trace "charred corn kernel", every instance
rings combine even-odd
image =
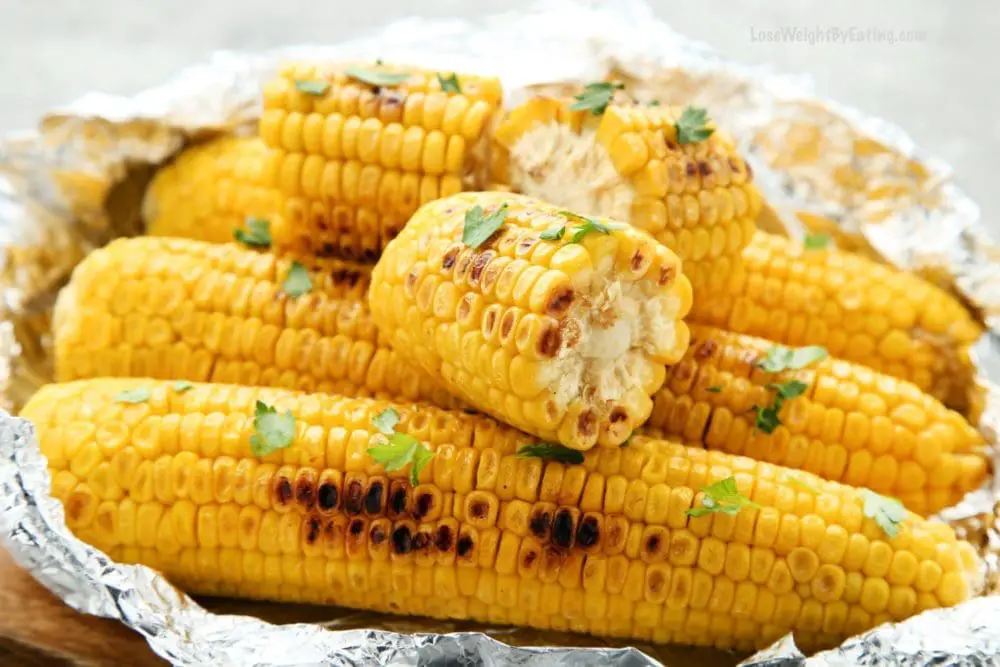
[[[457,74],[461,93],[443,93],[436,72],[407,67],[364,65],[360,69],[409,73],[409,78],[397,85],[377,87],[347,76],[345,66],[330,68],[298,63],[287,68],[264,86],[260,134],[276,166],[269,184],[283,195],[283,206],[273,228],[274,243],[280,248],[324,256],[334,255],[359,260],[374,260],[421,204],[465,190],[478,189],[489,183],[488,132],[502,96],[498,79]],[[303,80],[326,86],[320,95],[298,89]]]
[[[651,234],[678,255],[697,295],[724,292],[738,284],[742,273],[741,251],[750,241],[762,200],[751,183],[750,168],[727,137],[716,131],[707,141],[678,145],[675,124],[680,110],[612,103],[597,120],[583,120],[582,112],[568,112],[571,100],[536,97],[511,110],[497,127],[495,153],[502,155],[505,166],[503,177],[516,190],[586,214],[596,214],[627,221]]]
[[[960,301],[920,277],[838,249],[806,250],[790,239],[760,232],[743,252],[745,272],[734,283],[734,293],[695,301],[691,314],[691,321],[764,338],[788,345],[823,345],[834,356],[857,363],[909,382],[953,407],[964,408],[972,376],[969,349],[983,331]],[[863,402],[864,411],[874,416],[885,413],[883,402],[869,398]]]
[[[957,502],[965,493],[978,487],[987,474],[986,442],[965,419],[913,385],[848,362],[827,358],[800,371],[772,374],[757,367],[773,342],[692,324],[690,346],[683,360],[669,368],[666,382],[654,397],[654,408],[645,428],[717,449],[792,468],[806,469],[830,480],[848,483],[900,498],[912,511],[927,515]],[[776,391],[768,386],[794,379],[808,385],[803,395],[785,401],[779,415],[781,423],[770,435],[755,427],[754,406],[772,405]],[[814,519],[800,525],[800,536],[822,555],[844,550],[847,535],[825,535],[824,522]],[[796,437],[816,448],[815,467],[789,446]],[[901,451],[898,443],[915,441],[918,446]],[[879,465],[873,465],[872,450],[882,452]],[[878,416],[866,411],[867,406],[879,405]],[[878,562],[881,577],[889,562]],[[968,475],[953,474],[959,468],[968,469]],[[880,419],[879,429],[871,428]]]
[[[678,258],[642,232],[629,228],[587,234],[579,243],[568,244],[577,221],[555,207],[526,197],[501,193],[467,193],[439,200],[421,208],[374,268],[370,300],[374,322],[386,333],[393,348],[445,384],[452,392],[478,408],[536,435],[583,451],[597,444],[617,447],[644,421],[651,406],[649,395],[663,382],[663,364],[675,361],[687,343],[687,329],[681,320],[691,300],[688,279],[678,274]],[[500,230],[476,249],[461,241],[466,214],[475,206],[490,215],[504,205],[506,217]],[[570,225],[562,240],[543,240],[539,235],[555,225]],[[565,270],[556,257],[569,249],[580,260],[572,262],[576,270]],[[466,305],[470,295],[482,304],[478,319]],[[510,259],[526,248],[525,259]],[[541,250],[559,248],[552,256]]]
[[[404,361],[382,341],[364,302],[369,280],[369,268],[343,260],[307,260],[312,288],[294,299],[281,290],[292,262],[230,244],[211,244],[189,240],[141,237],[117,240],[88,256],[77,268],[70,283],[61,294],[54,319],[57,377],[62,380],[102,376],[147,377],[279,386],[304,390],[428,400],[445,405],[456,404],[430,377]],[[136,439],[136,449],[155,446],[152,433],[141,432]],[[126,434],[104,430],[102,437],[120,441]],[[77,457],[76,467],[88,465],[93,457]],[[105,451],[117,444],[97,439]]]
[[[142,203],[142,217],[149,235],[179,237],[218,243],[232,242],[234,230],[244,227],[247,216],[270,219],[282,209],[280,194],[271,184],[278,165],[274,156],[259,138],[223,136],[185,149],[156,173],[149,185]]]
[[[798,537],[789,551],[754,543],[754,534],[739,527],[773,511],[779,522],[833,527],[852,522],[864,502],[856,489],[726,453],[636,436],[627,448],[628,462],[595,448],[578,467],[537,458],[532,490],[504,491],[496,475],[473,473],[484,467],[500,467],[533,438],[484,416],[414,404],[395,404],[401,418],[395,430],[413,435],[434,453],[415,488],[406,469],[386,473],[363,452],[381,439],[370,420],[391,404],[379,400],[303,394],[280,389],[198,384],[179,395],[167,380],[97,379],[43,387],[21,413],[35,422],[41,447],[66,446],[65,422],[95,425],[71,456],[49,461],[70,528],[119,559],[155,566],[176,584],[195,593],[334,604],[395,613],[563,628],[598,635],[749,649],[791,631],[806,649],[832,644],[888,618],[898,620],[924,609],[959,603],[975,594],[983,583],[980,564],[971,545],[957,540],[952,530],[909,513],[897,538],[881,535],[871,543],[884,545],[890,566],[886,576],[872,575],[865,560],[825,562]],[[100,500],[92,479],[76,479],[68,470],[102,429],[125,432],[112,449],[97,448],[105,462],[131,447],[148,464],[163,457],[172,489],[163,500],[138,499],[133,480],[118,500]],[[685,510],[701,504],[700,487],[731,477],[747,493],[767,482],[775,493],[751,493],[761,509],[744,508],[736,517],[718,513],[677,521],[658,512],[622,516],[615,479],[644,484],[644,498],[677,498]],[[256,400],[293,412],[297,427],[293,444],[272,454],[274,463],[258,464],[248,446]],[[187,447],[137,448],[133,438],[147,423],[192,423]],[[338,440],[346,429],[360,439],[358,460],[322,455],[305,465],[308,432],[316,429],[322,441]],[[141,386],[149,388],[148,409],[135,424],[127,422],[114,397]],[[231,455],[220,456],[207,423],[216,413],[243,435]],[[830,512],[787,500],[806,493],[792,479],[822,488]],[[585,499],[591,479],[608,479],[603,499]],[[444,503],[461,477],[472,480],[461,501]],[[880,530],[866,517],[856,530],[868,534]],[[204,485],[213,490],[206,498],[193,491]],[[257,499],[234,489],[251,486]],[[165,439],[163,429],[144,429]]]

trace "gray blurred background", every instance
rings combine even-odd
[[[920,145],[953,165],[960,185],[979,202],[995,237],[1000,239],[1000,188],[994,183],[1000,152],[1000,78],[991,63],[997,60],[996,36],[1000,33],[1000,8],[995,0],[841,0],[837,2],[792,0],[649,0],[659,15],[680,31],[711,44],[726,55],[752,63],[771,64],[779,71],[812,74],[822,94],[892,120],[907,130]],[[186,65],[202,61],[214,49],[257,49],[297,42],[331,42],[356,35],[407,15],[471,17],[529,5],[531,0],[351,0],[183,0],[138,2],[127,0],[0,0],[0,131],[31,126],[42,111],[92,90],[128,94],[159,82]],[[783,26],[837,27],[921,33],[907,43],[873,42],[839,44],[760,40],[759,32]]]

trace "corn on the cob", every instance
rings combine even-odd
[[[457,404],[429,376],[401,359],[381,341],[365,302],[370,274],[367,266],[336,260],[313,260],[309,265],[312,290],[293,299],[282,288],[293,261],[242,248],[235,244],[213,244],[179,239],[141,238],[120,239],[90,254],[77,268],[58,301],[53,324],[57,378],[63,380],[104,376],[148,377],[286,387],[304,390],[428,400],[449,406]]]
[[[145,194],[142,207],[142,215],[149,235],[188,238],[217,243],[232,242],[234,230],[242,228],[247,217],[272,218],[281,208],[279,192],[271,186],[279,163],[259,138],[225,136],[186,148],[171,162],[156,173]]]
[[[682,319],[689,309],[692,291],[675,255],[643,232],[625,225],[580,218],[540,201],[517,195],[492,192],[461,194],[424,205],[387,249],[373,271],[370,300],[373,317],[395,350],[441,380],[454,395],[516,427],[576,449],[620,445],[647,417],[652,406],[649,396],[664,382],[664,364],[681,358],[689,337]],[[477,248],[463,242],[463,224],[478,214],[480,219],[506,214],[501,227]]]
[[[864,487],[899,498],[911,510],[926,515],[955,504],[966,492],[979,487],[987,473],[986,443],[977,431],[961,416],[911,384],[848,362],[828,358],[797,372],[767,373],[758,366],[773,342],[691,324],[691,344],[683,360],[668,369],[666,383],[656,395],[648,428],[721,450],[796,469],[802,469],[832,480]],[[774,402],[776,384],[795,379],[809,386],[801,396],[784,402],[779,415],[781,424],[769,434],[757,429],[754,406],[764,407]]]
[[[413,487],[407,469],[386,472],[366,451],[384,440],[371,422],[389,403],[222,385],[196,385],[181,395],[166,381],[101,379],[44,387],[21,412],[34,423],[53,476],[53,493],[64,505],[69,528],[119,561],[149,564],[191,592],[342,605],[394,613],[515,624],[645,640],[749,649],[793,631],[800,647],[828,646],[877,624],[968,599],[981,585],[980,563],[971,545],[957,540],[951,527],[906,514],[892,539],[866,513],[859,490],[749,459],[636,436],[628,447],[592,449],[579,466],[515,455],[531,438],[486,417],[400,404],[397,431],[413,435],[434,453]],[[294,414],[294,443],[259,460],[251,455],[252,414],[257,399]],[[706,506],[699,488],[731,477],[755,507],[691,517],[687,510]],[[135,405],[115,401],[120,392],[148,388],[148,400]]]
[[[458,92],[444,92],[440,78],[452,74],[382,66],[359,68],[381,76],[404,73],[411,75],[398,85],[373,86],[348,75],[351,68],[328,69],[310,65],[292,65],[264,87],[260,135],[279,157],[274,184],[285,196],[284,213],[275,220],[274,239],[279,246],[323,256],[334,255],[373,261],[422,203],[469,189],[475,189],[485,183],[487,130],[502,98],[498,79],[457,75]]]
[[[761,206],[761,198],[751,183],[750,167],[736,151],[731,141],[717,131],[705,141],[679,144],[676,127],[679,109],[611,103],[598,118],[585,111],[569,111],[570,100],[537,96],[511,111],[498,127],[495,136],[503,150],[497,150],[495,179],[512,184],[519,191],[583,213],[592,213],[627,221],[651,234],[678,255],[698,297],[724,289],[740,271],[740,252],[750,241]]]
[[[983,331],[960,302],[937,287],[915,275],[885,266],[853,254],[833,249],[804,250],[799,243],[781,237],[758,232],[744,254],[745,274],[736,280],[731,295],[720,294],[715,298],[694,301],[690,320],[791,345],[821,344],[835,357],[867,365],[876,370],[910,382],[953,407],[964,408],[972,371],[968,350]]]

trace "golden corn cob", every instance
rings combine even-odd
[[[57,378],[62,381],[103,376],[148,377],[288,387],[302,390],[429,400],[448,406],[457,404],[421,370],[403,361],[381,341],[364,301],[370,276],[368,267],[334,259],[309,262],[312,290],[293,299],[281,287],[292,262],[232,244],[218,245],[179,239],[143,237],[117,240],[90,255],[79,265],[57,303],[53,325]]]
[[[33,421],[70,529],[119,561],[150,565],[193,593],[332,604],[395,613],[574,631],[640,640],[751,649],[793,632],[799,647],[825,647],[880,623],[968,600],[981,586],[980,562],[970,544],[957,540],[951,527],[906,513],[892,539],[866,514],[859,490],[745,458],[636,436],[628,447],[592,449],[579,466],[515,455],[532,438],[483,416],[399,404],[397,430],[415,437],[434,453],[412,487],[408,467],[388,473],[365,452],[384,441],[371,422],[390,403],[223,385],[197,385],[181,394],[165,381],[100,379],[44,387],[21,412]],[[294,442],[258,460],[250,453],[257,399],[294,415]],[[732,477],[740,493],[760,507],[692,517],[686,511],[706,505],[699,488]],[[146,402],[130,404],[115,401],[122,391],[149,390]]]
[[[234,230],[242,228],[247,217],[271,219],[281,208],[279,192],[271,187],[278,164],[275,158],[259,138],[225,136],[186,148],[171,162],[157,172],[149,186],[143,200],[142,215],[149,235],[187,238],[217,243],[232,242]]]
[[[804,250],[801,244],[783,237],[758,232],[744,254],[745,274],[734,282],[733,296],[721,294],[712,299],[695,300],[690,320],[791,345],[823,345],[831,355],[868,366],[883,373],[906,380],[953,407],[963,408],[972,376],[969,349],[983,331],[960,302],[941,289],[915,275],[885,266],[851,253],[835,250]]]
[[[448,77],[452,74],[382,66],[367,66],[360,69],[381,74],[406,72],[411,76],[399,85],[378,88],[346,75],[350,68],[326,68],[309,65],[292,65],[264,87],[260,135],[277,156],[274,185],[286,196],[283,213],[272,228],[277,246],[324,256],[337,255],[360,260],[374,260],[422,203],[485,184],[487,130],[503,95],[498,79],[459,75],[457,80],[461,93],[443,92],[439,76]]]
[[[864,487],[899,498],[912,511],[927,515],[952,505],[981,484],[987,475],[986,441],[961,415],[948,409],[913,385],[848,362],[828,358],[797,371],[770,374],[757,366],[773,343],[761,339],[691,324],[691,344],[682,362],[668,368],[667,381],[654,397],[654,409],[647,425],[650,430],[676,436],[717,449],[792,468],[805,470],[831,480]],[[785,401],[779,415],[782,424],[769,434],[757,428],[753,406],[765,407],[773,403],[776,392],[770,385],[796,379],[809,386],[802,396]]]
[[[627,225],[587,234],[576,242],[581,219],[543,202],[505,192],[461,194],[427,204],[414,215],[399,236],[387,247],[371,276],[370,305],[375,323],[388,336],[391,347],[442,382],[456,396],[510,424],[575,449],[620,445],[647,417],[652,406],[649,396],[662,384],[665,364],[681,358],[689,337],[682,319],[690,307],[691,289],[674,254],[647,235]],[[463,243],[463,222],[478,211],[483,216],[507,214],[502,226],[477,249]],[[562,239],[545,240],[540,235],[562,228]]]
[[[680,111],[676,109],[611,103],[598,118],[587,111],[569,111],[572,100],[537,96],[511,111],[498,127],[494,137],[503,150],[497,150],[494,178],[511,184],[516,190],[588,214],[597,214],[629,222],[651,234],[679,256],[696,294],[721,291],[740,271],[740,252],[751,240],[762,199],[752,185],[750,168],[727,137],[716,131],[707,140],[679,145],[675,127]]]

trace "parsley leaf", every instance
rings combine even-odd
[[[515,455],[520,458],[530,458],[532,457],[546,459],[573,464],[580,464],[584,462],[584,456],[582,452],[560,445],[544,443],[522,446]]]
[[[462,237],[462,242],[471,248],[477,248],[487,240],[502,226],[507,214],[507,203],[505,202],[491,214],[485,214],[481,206],[475,205],[466,212]]]
[[[689,106],[685,108],[675,125],[678,144],[686,144],[697,143],[708,139],[713,133],[715,129],[707,127],[708,120],[707,111],[703,108]]]
[[[145,387],[139,387],[132,389],[119,392],[115,397],[114,402],[134,404],[143,403],[149,400],[151,393],[149,388]]]
[[[321,96],[326,94],[330,87],[330,83],[325,81],[317,80],[295,80],[295,87],[301,92],[310,95],[317,96]]]
[[[259,400],[256,402],[254,419],[253,423],[255,432],[250,439],[250,447],[254,456],[262,457],[291,445],[295,435],[295,418],[290,410],[280,415],[274,407]]]
[[[566,225],[560,225],[556,226],[553,226],[543,231],[540,235],[540,239],[552,241],[560,240],[564,237],[566,229]]]
[[[584,90],[574,97],[574,101],[568,109],[572,111],[589,110],[595,116],[602,115],[613,98],[615,90],[624,89],[624,84],[617,82],[595,82],[585,86]]]
[[[795,379],[782,383],[771,383],[765,386],[775,391],[780,398],[786,400],[795,398],[803,395],[808,386],[807,384]]]
[[[775,345],[768,350],[764,359],[758,362],[757,366],[767,372],[775,373],[787,370],[799,370],[809,365],[824,360],[828,355],[827,350],[820,346],[810,346],[799,348],[791,348],[781,345]]]
[[[867,489],[861,489],[861,495],[863,502],[863,512],[866,517],[873,519],[889,538],[895,538],[899,532],[899,525],[906,519],[906,510],[900,501],[877,494]]]
[[[711,386],[706,389],[709,393],[719,393],[722,391],[723,387],[718,385],[713,385],[715,386]]]
[[[755,422],[754,427],[767,434],[772,434],[777,428],[782,423],[778,415],[782,407],[782,402],[780,398],[776,398],[774,402],[770,405],[762,408],[755,405],[752,408],[755,414]]]
[[[293,260],[282,286],[282,291],[290,297],[296,298],[310,291],[313,285],[307,269],[302,263],[297,260]]]
[[[183,393],[193,388],[193,384],[191,382],[184,380],[179,380],[174,382],[172,386],[173,390],[177,393]]]
[[[388,442],[368,448],[367,452],[377,463],[382,464],[387,472],[399,470],[410,464],[410,479],[412,486],[419,485],[419,474],[436,454],[425,446],[414,436],[404,433],[396,433],[395,428],[399,421],[399,414],[395,409],[389,408],[376,415],[372,420],[372,424],[384,435],[388,437]]]
[[[704,494],[701,507],[694,507],[686,511],[687,516],[698,517],[718,512],[734,516],[744,507],[757,509],[761,507],[739,492],[736,482],[735,477],[729,477],[708,486],[700,487]]]
[[[238,229],[234,230],[234,236],[235,240],[249,247],[269,248],[272,242],[269,223],[270,222],[266,219],[251,216],[246,218],[245,223],[247,229]]]
[[[648,102],[648,106],[655,107],[657,107],[661,105],[661,104],[660,100],[656,99],[654,99]]]
[[[345,72],[346,75],[354,79],[373,86],[380,87],[390,87],[399,85],[410,79],[411,74],[403,72],[389,72],[374,70],[368,70],[361,68],[348,68]]]
[[[832,240],[828,234],[818,233],[810,233],[805,236],[804,243],[804,248],[808,250],[817,250],[826,249]]]
[[[793,486],[797,486],[811,492],[816,495],[818,495],[822,492],[817,487],[802,480],[797,477],[791,476],[793,477],[789,477],[789,483],[793,485]]]
[[[615,223],[606,223],[590,218],[583,218],[584,222],[575,229],[569,243],[580,243],[585,236],[591,233],[599,233],[607,235],[616,230],[624,229],[627,225]]]
[[[443,92],[450,93],[461,94],[462,91],[456,74],[453,72],[450,77],[446,78],[440,73],[437,74],[437,78],[440,84]]]

